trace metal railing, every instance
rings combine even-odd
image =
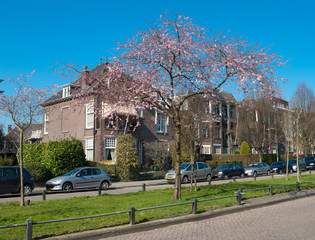
[[[161,208],[165,208],[178,206],[192,204],[192,209],[191,213],[196,215],[198,211],[197,208],[198,202],[204,202],[224,199],[231,198],[236,198],[237,205],[241,205],[242,197],[246,192],[253,191],[265,190],[269,189],[269,195],[273,195],[273,188],[281,188],[285,187],[296,186],[296,190],[300,192],[300,186],[303,184],[310,184],[315,182],[314,180],[310,182],[298,183],[293,184],[274,186],[271,185],[268,187],[252,189],[248,189],[244,190],[240,189],[233,195],[215,198],[205,199],[199,200],[195,198],[192,201],[174,204],[166,205],[137,209],[133,207],[130,207],[129,210],[103,214],[88,216],[72,218],[63,219],[46,221],[35,222],[31,219],[27,219],[25,224],[17,224],[5,226],[0,226],[0,230],[3,229],[19,227],[26,227],[25,236],[25,240],[31,240],[33,233],[33,225],[45,224],[52,223],[70,221],[101,217],[129,213],[129,225],[135,225],[136,223],[135,219],[137,211],[141,211],[152,210]]]

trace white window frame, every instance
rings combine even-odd
[[[105,158],[107,157],[106,154],[106,150],[114,150],[113,157],[112,155],[112,160],[115,164],[116,160],[116,152],[115,154],[117,142],[117,138],[111,137],[106,137],[104,141],[105,153],[104,160],[107,161],[111,161]]]
[[[213,154],[222,154],[222,151],[221,146],[222,148],[221,144],[213,144]],[[217,146],[220,150],[220,152],[218,153],[216,153],[215,149],[218,149],[216,148]]]
[[[211,145],[202,145],[202,154],[209,155],[211,154]],[[209,151],[206,151],[206,149],[209,149]]]
[[[48,130],[49,116],[49,112],[45,112],[47,113],[44,113],[44,134],[48,134]]]
[[[156,110],[155,111],[155,122],[156,132],[159,133],[165,133],[163,134],[167,133],[167,127],[169,120],[170,119],[166,116],[162,114],[163,113]],[[160,121],[165,121],[165,129],[162,129],[161,131],[161,127],[158,130],[158,126],[162,126],[161,125]],[[161,116],[165,119],[160,119],[162,118],[158,116]]]
[[[86,129],[90,129],[94,128],[94,102],[93,102],[86,104]]]
[[[70,90],[70,86],[65,86],[67,87],[63,87],[63,93],[62,91],[63,95],[62,97],[65,98],[70,96],[71,95]]]
[[[93,137],[91,138],[86,138],[85,141],[85,150],[86,160],[91,161],[95,160],[94,159],[94,142]],[[92,151],[92,159],[89,159],[90,154],[89,156],[88,152],[89,152]]]

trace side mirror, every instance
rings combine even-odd
[[[79,172],[76,176],[76,177],[80,177],[81,175]]]

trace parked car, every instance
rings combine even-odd
[[[0,167],[0,194],[11,193],[19,193],[20,191],[21,186],[20,181],[20,167]],[[33,178],[27,170],[23,168],[24,186],[24,193],[25,195],[29,195],[32,191],[34,188],[34,180]]]
[[[303,159],[299,159],[299,170],[301,171],[305,171],[306,169],[306,163],[304,159],[302,158]],[[292,166],[293,171],[295,171],[296,173],[297,169],[297,164],[295,163],[297,163],[296,159],[291,159],[290,161],[289,159],[289,164],[293,165]]]
[[[196,179],[199,180],[205,180],[209,181],[211,178],[212,170],[211,172],[211,167],[209,166],[205,163],[201,162],[197,162],[196,167]],[[193,163],[189,162],[190,163],[185,163],[181,164],[181,182],[183,183],[187,183],[191,180],[193,165]],[[165,176],[165,181],[166,179],[168,183],[174,183],[175,181],[175,169],[171,169],[173,170],[168,171]]]
[[[245,175],[245,171],[243,167],[240,164],[236,163],[225,163],[227,164],[222,164],[220,165],[213,171],[212,176],[214,178],[224,178],[228,179],[230,177],[237,176],[244,177]]]
[[[245,175],[250,176],[256,176],[260,174],[265,174],[270,175],[271,170],[269,165],[268,165],[265,163],[250,163],[252,164],[248,164],[245,168]]]
[[[304,158],[306,163],[306,169],[309,170],[315,169],[315,156],[311,156],[313,157],[306,157]]]
[[[270,165],[271,171],[279,174],[286,173],[287,162],[285,161],[277,161],[279,162],[274,162]],[[290,173],[294,172],[293,171],[293,168],[291,163],[290,162],[289,160],[288,171]]]
[[[46,190],[62,190],[69,191],[75,189],[97,188],[102,187],[100,188],[104,190],[108,189],[111,184],[110,176],[104,170],[100,168],[90,167],[84,167],[82,168],[78,168],[71,171],[62,176],[57,177],[50,180],[46,182]]]

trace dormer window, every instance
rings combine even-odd
[[[70,86],[66,86],[64,87],[63,88],[63,96],[61,97],[65,98],[70,96]]]

